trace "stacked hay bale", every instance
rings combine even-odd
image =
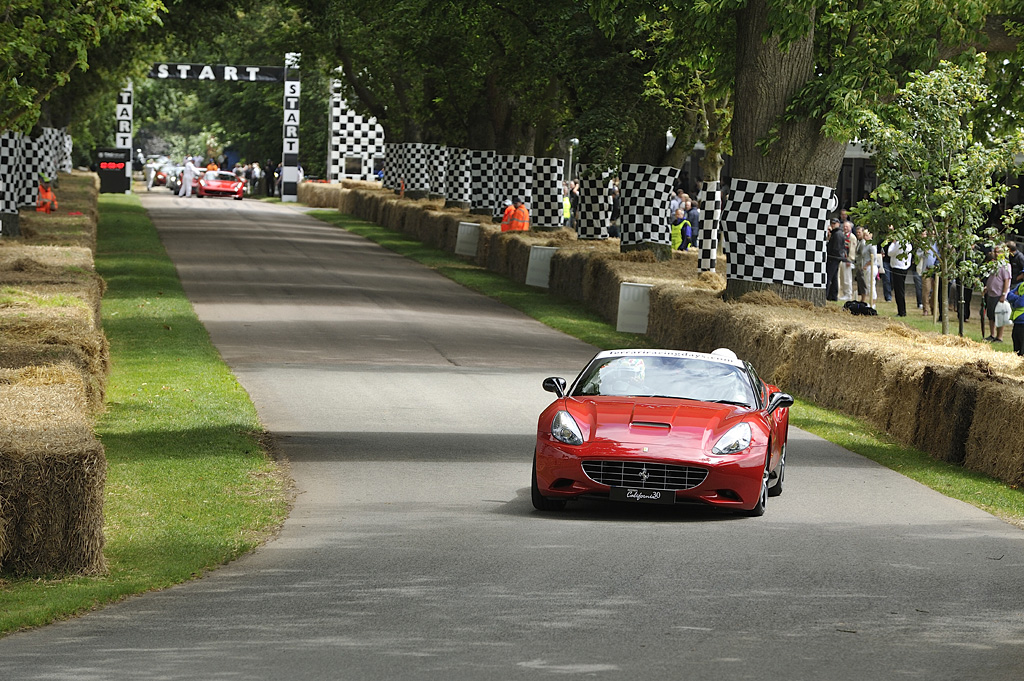
[[[100,324],[100,304],[105,285],[92,268],[98,179],[92,174],[61,176],[61,212],[49,215],[22,215],[24,238],[0,240],[0,571],[31,575],[102,572],[103,568],[103,490],[106,468],[103,448],[93,434],[94,419],[102,412],[106,378],[109,367],[109,348]]]
[[[805,302],[783,301],[771,292],[750,293],[730,304],[713,294],[660,285],[652,292],[649,334],[664,346],[705,351],[727,346],[756,365],[766,379],[816,403],[864,419],[904,443],[914,446],[938,459],[953,462],[1013,484],[1024,484],[1024,444],[1006,434],[1010,418],[1024,403],[1024,362],[1016,355],[995,352],[982,344],[958,337],[919,333],[900,323],[880,317],[853,317],[838,307],[816,308]]]

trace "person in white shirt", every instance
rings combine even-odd
[[[193,161],[192,157],[188,157],[185,162],[180,190],[178,196],[188,197],[192,197],[192,181],[198,175],[198,170]]]
[[[890,259],[893,295],[897,305],[897,317],[906,317],[905,284],[905,279],[911,266],[912,250],[909,245],[901,242],[894,241],[889,244],[887,251]]]

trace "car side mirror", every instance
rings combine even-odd
[[[778,392],[772,394],[769,399],[766,411],[769,415],[779,408],[784,408],[792,406],[794,403],[794,398],[786,393]]]
[[[544,390],[550,392],[555,393],[560,398],[565,397],[566,383],[565,378],[557,377],[551,377],[544,379],[542,385]]]

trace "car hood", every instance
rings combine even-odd
[[[606,398],[574,400],[571,410],[575,418],[584,421],[589,427],[590,441],[607,441],[634,444],[668,445],[708,450],[719,437],[751,411],[748,407],[669,399],[642,400]]]

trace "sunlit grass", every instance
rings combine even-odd
[[[44,580],[7,578],[0,589],[0,633],[42,624],[130,595],[189,580],[246,552],[267,538],[282,523],[287,511],[286,480],[261,443],[262,429],[251,401],[220,358],[182,290],[174,268],[136,196],[102,195],[96,267],[109,286],[103,305],[104,330],[111,344],[112,371],[107,388],[107,411],[95,429],[105,446],[108,463],[105,503],[105,554],[110,570],[102,576]]]

